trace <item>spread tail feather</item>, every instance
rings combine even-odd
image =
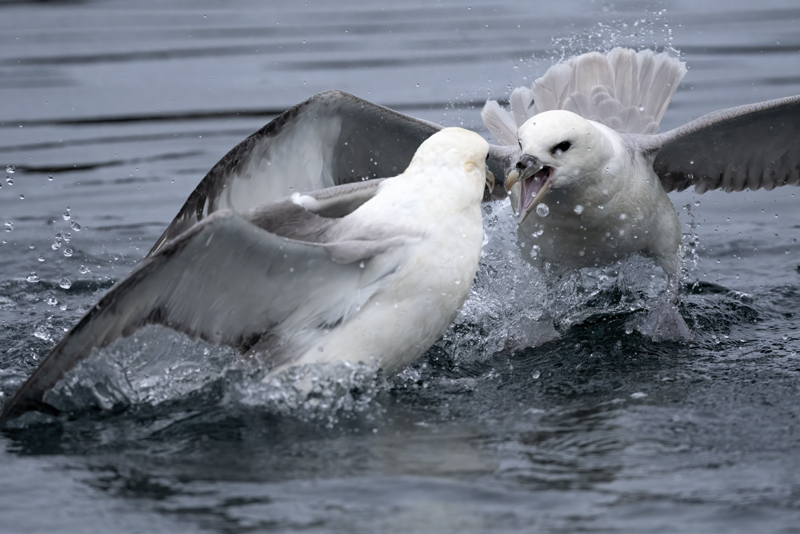
[[[592,52],[575,57],[555,65],[533,83],[531,89],[517,87],[511,95],[511,112],[506,111],[495,101],[487,101],[482,114],[484,125],[505,145],[516,145],[516,130],[511,137],[508,131],[514,124],[518,127],[535,114],[546,111],[562,109],[574,112],[585,118],[601,123],[622,133],[653,134],[658,132],[658,125],[687,70],[683,62],[665,52],[657,54],[650,50],[635,51],[617,47],[607,53]]]
[[[486,103],[481,113],[482,121],[492,134],[498,139],[501,144],[508,146],[513,146],[517,144],[517,127],[510,113],[503,109],[497,102],[492,100]]]

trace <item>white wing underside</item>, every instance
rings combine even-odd
[[[398,175],[406,169],[417,149],[423,141],[441,129],[439,125],[403,114],[340,91],[327,91],[314,96],[288,110],[230,150],[205,176],[152,249],[152,253],[210,214],[223,208],[241,213],[298,192],[315,191],[333,186]],[[511,154],[505,147],[491,147],[488,165],[496,176],[503,177]],[[498,186],[502,192],[502,179]]]
[[[404,171],[421,143],[443,127],[408,116],[340,91],[328,91],[314,96],[288,110],[233,148],[210,170],[187,200],[176,217],[152,249],[151,254],[205,217],[220,209],[228,209],[241,213],[298,192],[314,191],[333,186],[384,177],[396,176]]]

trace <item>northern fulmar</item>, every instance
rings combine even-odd
[[[668,300],[652,314],[646,328],[654,339],[688,338],[689,330],[675,307],[679,291],[681,225],[667,193],[693,187],[698,194],[711,189],[738,191],[800,184],[800,95],[713,112],[667,132],[658,133],[659,123],[686,70],[684,63],[668,54],[617,48],[605,54],[591,52],[553,66],[529,88],[518,88],[512,92],[510,113],[491,100],[481,112],[485,124],[504,145],[517,146],[521,154],[505,181],[519,227],[519,241],[530,249],[528,256],[538,263],[548,262],[567,269],[606,265],[636,253],[653,258],[668,276]]]
[[[270,374],[290,366],[333,361],[362,362],[390,374],[401,370],[427,350],[451,323],[469,293],[480,259],[483,237],[481,202],[486,185],[493,187],[493,177],[486,169],[488,145],[480,135],[460,128],[445,128],[421,143],[406,170],[396,177],[343,185],[292,196],[239,214],[229,209],[217,210],[174,238],[166,241],[102,297],[53,350],[5,407],[0,421],[33,409],[48,410],[45,394],[76,364],[121,337],[129,336],[147,324],[161,325],[214,344],[230,346],[262,363]]]

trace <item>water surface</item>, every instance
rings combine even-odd
[[[355,381],[341,410],[289,412],[269,407],[257,397],[231,398],[237,385],[211,379],[195,392],[145,402],[53,421],[43,418],[0,433],[0,532],[65,532],[288,532],[797,532],[800,507],[799,401],[800,191],[787,188],[773,192],[673,194],[687,234],[697,233],[697,261],[687,252],[687,292],[682,311],[697,335],[692,343],[653,343],[627,328],[659,289],[660,273],[645,264],[622,266],[622,283],[598,282],[591,272],[557,297],[576,306],[560,315],[562,339],[517,353],[503,351],[501,341],[520,314],[538,315],[553,302],[514,255],[507,206],[498,203],[485,210],[490,240],[473,295],[455,326],[413,368],[386,382]],[[0,233],[0,388],[6,400],[64,333],[112,285],[141,260],[205,172],[234,145],[290,106],[322,90],[340,89],[428,120],[482,130],[478,112],[486,98],[506,98],[510,88],[529,83],[560,57],[616,45],[678,49],[690,69],[661,125],[666,130],[713,110],[800,93],[800,8],[792,1],[705,3],[672,0],[653,4],[568,0],[552,4],[519,2],[308,2],[280,8],[259,2],[25,2],[0,4],[0,223],[13,223],[13,230]],[[174,354],[204,350],[170,338],[152,349]]]

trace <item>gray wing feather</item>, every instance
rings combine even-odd
[[[658,151],[655,157],[653,167],[666,191],[681,191],[691,186],[699,193],[709,190],[722,189],[729,192],[763,188],[769,190],[782,185],[800,185],[800,95],[710,113],[676,129],[639,141],[640,147],[645,151]]]
[[[377,241],[339,242],[320,244],[303,243],[266,232],[242,217],[226,210],[211,215],[146,259],[125,279],[113,287],[81,320],[50,353],[40,366],[5,407],[0,421],[40,406],[44,393],[51,388],[73,367],[91,354],[93,349],[105,347],[118,338],[128,336],[146,324],[159,324],[212,343],[229,345],[244,352],[267,336],[291,338],[293,332],[329,326],[345,320],[389,280],[397,265],[380,261],[379,272],[341,259],[364,259],[404,243],[402,236]],[[269,357],[286,358],[284,353]]]
[[[240,213],[289,195],[294,191],[309,191],[367,179],[394,176],[404,171],[421,143],[442,126],[408,116],[340,91],[329,91],[314,96],[285,112],[231,150],[204,177],[165,232],[154,245],[151,253],[217,209],[230,209]]]
[[[329,230],[336,225],[336,219],[350,214],[375,195],[384,179],[377,179],[357,183],[347,184],[301,194],[297,193],[288,198],[250,210],[245,216],[252,223],[266,231],[280,236],[307,242],[320,243],[330,239]]]
[[[569,110],[587,119],[601,123],[621,133],[653,134],[658,132],[658,125],[686,71],[684,63],[664,52],[656,54],[649,50],[635,51],[622,48],[616,48],[605,54],[594,52],[584,54],[555,65],[534,82],[530,90],[519,88],[512,93],[510,115],[494,101],[488,101],[482,114],[485,125],[504,145],[516,145],[516,130],[511,141],[508,131],[510,123],[519,126],[529,118],[541,112],[553,110]],[[532,99],[533,105],[515,105],[515,100],[521,103]]]

